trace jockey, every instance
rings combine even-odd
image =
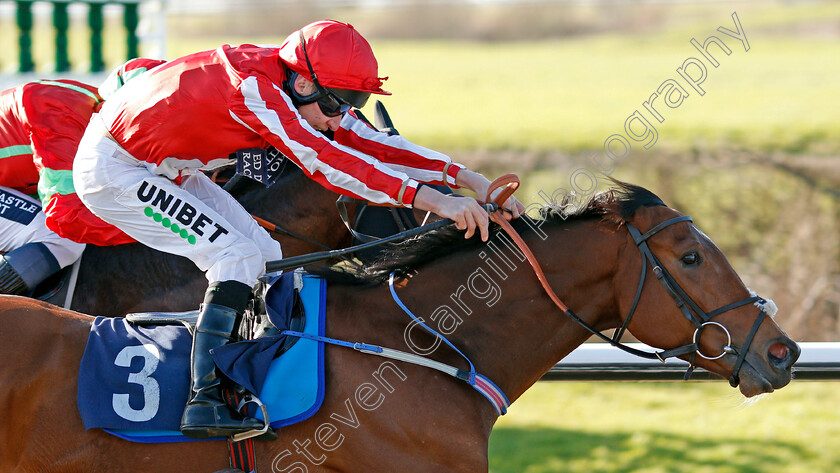
[[[62,238],[48,228],[45,221],[46,215],[42,212],[41,201],[7,186],[0,186],[0,251],[5,252],[0,258],[0,294],[31,295],[36,287],[44,280],[58,271],[76,261],[84,250],[85,245]],[[0,154],[5,151],[0,146]]]
[[[371,93],[390,94],[381,88],[377,62],[367,41],[349,24],[328,20],[313,23],[291,34],[280,47],[225,46],[172,60],[132,80],[112,96],[92,120],[79,147],[72,177],[81,200],[92,212],[147,246],[191,259],[206,274],[209,284],[200,312],[192,349],[192,395],[183,414],[180,431],[192,438],[227,436],[264,427],[262,422],[230,410],[222,400],[210,350],[228,342],[237,318],[243,313],[257,279],[265,273],[265,262],[282,258],[281,246],[262,229],[235,199],[201,172],[230,163],[229,153],[246,148],[274,147],[320,184],[336,192],[377,203],[420,208],[451,219],[470,236],[478,229],[486,240],[489,216],[474,199],[446,196],[419,182],[468,187],[481,195],[490,187],[487,178],[452,162],[449,157],[372,129],[350,111],[363,106]],[[516,216],[525,208],[513,198],[506,203]]]
[[[112,95],[128,81],[153,68],[166,62],[162,60],[143,58],[134,58],[119,66],[114,69],[98,88],[98,92],[102,98],[107,100]]]
[[[75,207],[74,201],[78,202],[72,186],[72,162],[89,119],[102,101],[95,88],[78,82],[66,80],[40,80],[0,92],[0,204],[0,250],[7,253],[0,258],[0,293],[28,295],[42,281],[60,269],[76,261],[84,250],[85,245],[59,236],[54,218]],[[40,199],[32,198],[35,193]]]
[[[72,166],[79,142],[92,115],[100,107],[104,97],[114,92],[128,80],[163,62],[149,59],[134,59],[117,68],[100,88],[69,80],[45,80],[35,81],[0,92],[0,223],[0,252],[7,253],[0,257],[0,294],[30,294],[40,282],[79,258],[85,247],[84,243],[111,244],[130,243],[134,240],[92,214],[79,200],[73,187]]]

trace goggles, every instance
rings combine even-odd
[[[350,105],[339,102],[333,95],[328,95],[317,100],[317,103],[322,113],[328,117],[334,117],[342,115],[349,111],[351,107]]]
[[[353,103],[345,99],[337,92],[352,92],[362,94],[366,93],[354,91],[348,91],[336,89],[328,89],[324,88],[312,94],[305,96],[301,95],[295,90],[293,85],[299,74],[292,70],[289,82],[289,90],[296,105],[307,105],[313,103],[317,103],[321,111],[325,116],[332,117],[343,115],[353,107]]]

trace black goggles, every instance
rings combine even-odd
[[[354,107],[361,108],[367,100],[367,93],[347,90],[322,88],[312,94],[305,96],[298,93],[294,88],[295,81],[299,74],[292,71],[289,81],[289,90],[296,106],[307,105],[313,103],[317,103],[322,113],[329,117],[333,117],[342,115]],[[345,94],[349,92],[352,94]]]
[[[342,115],[351,109],[351,105],[344,103],[335,95],[328,92],[324,95],[319,92],[316,101],[321,111],[325,116],[334,117]]]

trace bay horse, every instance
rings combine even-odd
[[[683,351],[679,356],[734,382],[747,398],[786,386],[800,349],[759,306],[715,244],[680,213],[643,188],[619,183],[572,214],[561,215],[546,207],[540,220],[521,218],[513,223],[543,268],[547,283],[583,322],[599,331],[624,327],[644,343],[667,351],[693,345],[701,356]],[[560,310],[522,259],[496,231],[487,244],[448,227],[411,241],[385,261],[356,274],[324,271],[330,285],[327,297],[327,336],[351,342],[359,341],[417,354],[467,373],[470,365],[488,378],[513,402],[556,363],[591,336],[587,329]],[[259,472],[487,472],[489,437],[499,412],[469,384],[428,367],[380,358],[343,347],[326,346],[327,387],[323,406],[311,419],[280,429],[278,441],[255,443]],[[225,444],[217,441],[161,444],[130,443],[95,429],[85,432],[76,408],[76,374],[93,318],[29,299],[6,295],[0,303],[0,472],[207,472],[224,469],[228,462]],[[423,331],[391,298],[394,291],[404,306],[460,350]],[[683,311],[686,304],[714,319],[701,330]],[[640,277],[640,268],[658,277]]]

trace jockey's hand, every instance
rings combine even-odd
[[[479,199],[483,199],[487,196],[487,192],[491,183],[486,177],[479,173],[466,169],[462,169],[457,175],[456,182],[459,186],[466,187],[476,192]],[[513,218],[517,218],[525,211],[525,207],[514,196],[510,196],[501,206],[503,210],[502,213],[508,221]],[[490,202],[504,189],[503,187],[494,191],[490,198]]]
[[[465,238],[470,239],[478,227],[482,241],[487,241],[489,234],[489,216],[485,209],[474,199],[469,197],[445,196],[445,200],[439,212],[434,212],[443,217],[453,220],[456,224],[456,228],[462,230],[466,230]]]
[[[508,220],[515,218],[519,218],[525,211],[524,205],[520,202],[512,195],[501,205],[502,215]],[[498,194],[504,189],[499,187],[491,196],[491,201],[493,201]]]
[[[445,195],[430,187],[424,186],[417,191],[414,202],[414,208],[431,211],[440,216],[454,221],[457,229],[466,230],[465,238],[470,239],[474,234],[477,227],[480,232],[482,241],[487,241],[489,236],[489,216],[484,208],[473,198]]]

